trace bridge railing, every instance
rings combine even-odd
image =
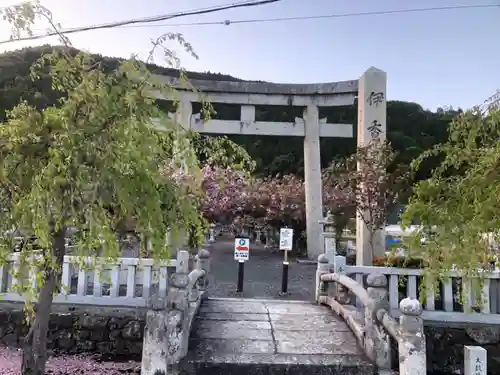
[[[413,374],[418,375],[426,373],[425,339],[423,328],[424,320],[451,322],[469,322],[494,324],[500,321],[497,302],[499,295],[496,285],[500,276],[498,271],[484,272],[484,280],[472,279],[457,272],[451,272],[441,288],[440,298],[434,290],[434,282],[422,286],[423,270],[382,267],[346,266],[346,257],[336,256],[332,267],[323,253],[318,259],[316,298],[317,302],[330,306],[338,315],[342,316],[353,331],[369,357],[382,369],[391,369],[390,340],[398,342],[400,375]],[[461,289],[462,299],[454,298],[457,286]],[[425,293],[423,306],[419,303],[420,293]],[[464,300],[464,306],[460,306],[460,300]],[[399,316],[399,322],[394,318]]]
[[[390,315],[386,276],[382,274],[369,274],[366,280],[368,288],[354,279],[345,274],[345,262],[337,261],[332,273],[326,255],[322,254],[318,259],[316,299],[318,303],[330,306],[334,312],[343,317],[367,355],[379,368],[388,370],[392,369],[391,356],[391,338],[398,343],[399,351],[399,375],[426,375],[426,360],[425,337],[423,329],[422,308],[418,300],[409,298],[403,299],[400,304],[401,315],[398,322]]]
[[[152,293],[157,293],[166,297],[168,287],[169,274],[178,270],[182,263],[177,259],[157,262],[152,259],[128,258],[119,258],[111,264],[104,258],[65,256],[62,268],[62,285],[61,292],[54,297],[54,303],[69,304],[85,304],[107,306],[145,307]],[[5,302],[25,302],[25,294],[27,290],[37,291],[38,287],[34,269],[23,269],[27,262],[20,263],[20,253],[12,253],[6,266],[0,267],[0,299]]]
[[[369,266],[347,266],[345,256],[335,256],[336,269],[354,279],[362,286],[367,286],[367,275],[385,275],[388,283],[389,310],[392,316],[396,317],[400,315],[399,305],[402,300],[407,297],[424,301],[423,308],[423,319],[429,321],[455,323],[483,323],[500,324],[500,270],[484,272],[481,280],[468,277],[457,271],[450,272],[445,280],[434,283],[428,277],[424,282],[423,269]],[[356,305],[361,307],[361,302],[356,298]]]
[[[182,358],[187,355],[189,338],[193,321],[200,307],[202,301],[205,297],[208,284],[208,275],[210,271],[210,253],[206,250],[200,250],[195,259],[195,268],[190,271],[187,266],[180,267],[176,273],[171,276],[169,289],[166,297],[159,294],[154,294],[149,302],[144,335],[141,374],[148,375],[174,373]],[[188,251],[179,251],[178,256],[178,261],[187,265]]]

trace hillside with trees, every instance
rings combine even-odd
[[[446,109],[439,109],[435,112],[424,109],[419,104],[401,101],[388,101],[388,138],[396,152],[400,153],[400,160],[406,164],[433,146],[446,140],[448,123],[462,110]],[[53,90],[49,72],[34,82],[29,72],[32,66],[43,53],[51,53],[53,46],[46,45],[41,47],[27,48],[5,53],[0,55],[0,122],[5,121],[6,110],[10,109],[23,100],[41,109],[58,104],[59,94]],[[256,163],[256,174],[263,176],[281,174],[303,174],[303,139],[296,137],[282,137],[234,136],[227,137],[245,148]],[[322,167],[328,166],[331,161],[354,153],[356,149],[356,139],[330,139],[321,139]],[[301,108],[277,107],[268,107],[256,112],[257,119],[263,121],[293,121],[295,117],[301,115]],[[357,124],[357,102],[352,106],[323,109],[319,115],[327,118],[329,122]],[[235,81],[243,80],[226,74],[206,72],[193,72],[189,71],[185,74],[191,79]],[[216,113],[213,118],[226,119],[239,119],[239,108],[220,104],[213,104]],[[123,60],[117,58],[94,55],[103,71],[114,71]],[[151,65],[147,67],[154,73],[175,77],[179,75],[179,70]],[[428,176],[430,171],[436,165],[434,160],[426,160],[416,177],[419,180]],[[68,49],[71,55],[77,55],[78,49]]]

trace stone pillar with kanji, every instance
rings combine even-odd
[[[374,142],[378,142],[382,144],[386,139],[386,132],[387,110],[386,95],[387,77],[386,73],[371,66],[362,76],[359,81],[358,104],[358,123],[357,144],[358,148],[365,147]],[[357,210],[356,233],[356,261],[357,265],[373,265],[373,257],[382,257],[385,253],[385,236],[383,228],[380,228],[374,232],[372,237],[371,228],[365,224],[370,222],[369,212],[360,210]],[[363,166],[358,164],[358,169],[362,170]],[[363,185],[359,191],[363,192]],[[373,245],[369,242],[373,241]]]

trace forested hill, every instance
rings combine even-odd
[[[439,110],[435,112],[424,110],[419,104],[400,101],[388,101],[388,137],[395,148],[403,153],[403,157],[409,161],[424,150],[445,139],[447,126],[450,121],[459,112],[455,110]],[[58,94],[52,90],[50,77],[46,76],[36,82],[32,81],[29,74],[31,66],[42,54],[51,52],[53,47],[46,45],[41,47],[28,48],[0,54],[0,123],[5,119],[5,111],[18,104],[20,100],[26,100],[40,108],[57,104]],[[241,136],[232,136],[231,139],[244,146],[257,163],[257,172],[263,174],[290,173],[303,173],[303,140],[296,137],[277,138],[273,137]],[[322,164],[327,165],[332,159],[354,152],[356,145],[355,139],[321,139]],[[352,107],[328,109],[319,114],[330,122],[356,124],[356,107]],[[291,121],[299,112],[286,107],[270,107],[260,112],[261,119],[272,121]],[[244,81],[230,75],[207,72],[188,72],[187,77],[193,79],[236,81]],[[113,70],[119,65],[120,59],[95,55],[105,70]],[[179,72],[173,69],[152,65],[148,67],[155,73],[171,76],[178,76]],[[217,117],[230,119],[234,115],[232,108],[216,107]],[[71,54],[76,54],[79,50],[71,49]],[[420,177],[424,177],[427,171],[423,170]]]
[[[52,52],[54,47],[49,45],[44,45],[38,47],[28,48],[7,52],[0,55],[0,122],[5,119],[5,110],[11,108],[18,103],[21,98],[39,106],[52,105],[56,94],[52,91],[50,79],[43,79],[35,82],[29,77],[31,67],[36,60],[44,54]],[[208,72],[204,73],[187,71],[187,75],[192,79],[207,79],[225,81],[242,81],[239,79],[226,74],[212,73]],[[102,63],[103,68],[110,71],[116,69],[118,65],[124,59],[107,57],[95,54],[94,57]],[[173,76],[179,76],[179,71],[175,69],[163,67],[155,65],[150,65],[147,67],[154,72],[162,75]],[[77,54],[79,50],[72,48],[58,47],[56,48],[65,49],[73,55]]]

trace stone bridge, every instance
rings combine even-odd
[[[480,285],[483,299],[479,305],[472,292],[461,312],[453,299],[455,284],[459,281],[462,285],[477,284],[456,272],[443,284],[439,294],[428,288],[424,299],[420,294],[422,270],[384,267],[348,266],[344,256],[336,256],[331,264],[324,253],[319,256],[316,265],[290,264],[291,296],[278,297],[281,257],[266,250],[259,253],[256,247],[248,264],[248,281],[243,297],[226,298],[237,277],[230,249],[219,245],[213,246],[213,255],[206,249],[193,256],[186,251],[178,251],[177,258],[164,263],[156,263],[149,259],[121,258],[104,267],[110,274],[108,285],[94,271],[76,270],[76,289],[66,288],[54,299],[56,306],[65,305],[74,310],[76,306],[113,307],[116,316],[124,317],[126,309],[133,311],[136,320],[124,322],[127,332],[116,331],[116,317],[111,318],[113,327],[98,313],[99,325],[77,324],[79,330],[88,328],[95,337],[96,331],[102,331],[102,343],[112,348],[116,346],[111,337],[116,335],[134,341],[124,343],[129,352],[142,353],[142,375],[179,374],[356,374],[388,373],[399,366],[400,375],[426,375],[426,344],[423,321],[444,325],[464,324],[468,327],[500,325],[500,317],[498,285],[499,271],[488,272]],[[19,303],[24,298],[11,289],[15,282],[5,267],[0,269],[0,297],[4,302]],[[68,344],[79,337],[73,330],[76,321],[88,320],[86,316],[64,314],[64,332],[57,332],[59,342],[62,333]],[[70,285],[73,275],[71,260],[68,256],[63,267],[62,279]],[[484,336],[479,338],[476,328],[476,343],[487,344]],[[12,267],[16,267],[17,257],[12,255]],[[95,346],[92,342],[84,340],[84,345]],[[491,355],[494,360],[496,351],[493,347]],[[145,319],[146,325],[142,336],[142,325]],[[417,299],[426,301],[423,307]],[[169,275],[168,268],[176,268]],[[427,354],[435,351],[431,346]]]
[[[415,299],[405,298],[400,305],[401,315],[397,321],[390,315],[386,275],[368,275],[367,280],[367,289],[346,275],[329,271],[331,267],[324,254],[320,256],[317,270],[316,301],[287,301],[272,299],[210,298],[207,294],[207,283],[210,270],[209,251],[203,250],[197,255],[195,269],[189,272],[177,272],[171,276],[169,291],[166,297],[152,296],[147,314],[142,361],[142,375],[177,374],[354,374],[358,375],[375,374],[394,367],[391,361],[391,339],[399,345],[399,364],[400,374],[422,375],[426,373],[426,356],[421,304]],[[355,300],[361,301],[364,307],[358,308],[350,303]]]

